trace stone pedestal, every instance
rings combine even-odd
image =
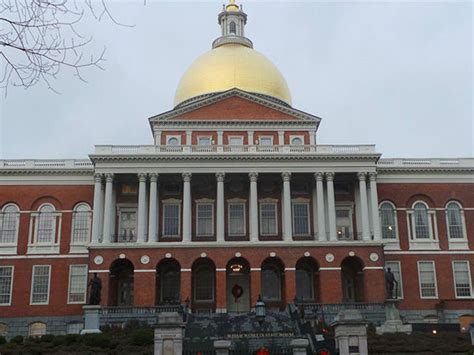
[[[400,332],[408,334],[411,334],[412,330],[412,326],[402,323],[397,305],[399,301],[395,299],[389,299],[385,301],[385,305],[386,321],[380,326],[376,328],[376,332],[380,335],[386,333],[396,333]]]
[[[367,324],[369,323],[364,320],[359,311],[351,309],[340,311],[331,325],[335,328],[335,333],[336,348],[338,351],[339,355],[368,355],[367,338]]]
[[[293,355],[306,355],[307,353],[307,349],[309,345],[309,341],[306,339],[301,339],[303,338],[299,339],[295,339],[291,340],[290,345],[291,349],[292,347]]]
[[[183,352],[183,343],[185,323],[184,323],[180,314],[176,312],[164,312],[158,314],[157,326],[155,326],[154,343],[154,355],[181,355]]]
[[[84,321],[84,329],[80,333],[81,335],[86,334],[101,333],[100,328],[99,330],[100,324],[100,313],[101,305],[83,305],[85,323]]]
[[[217,340],[215,341],[214,342],[214,348],[216,351],[216,355],[228,355],[230,354],[231,342],[230,340]]]

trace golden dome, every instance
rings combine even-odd
[[[235,0],[230,0],[230,2],[226,7],[226,11],[239,11],[239,7],[235,4]]]
[[[291,96],[286,81],[276,66],[267,58],[253,49],[240,44],[230,43],[215,48],[197,58],[181,79],[175,94],[175,106],[191,98],[205,94],[221,92],[231,89],[236,88],[249,92],[271,96],[291,105]]]

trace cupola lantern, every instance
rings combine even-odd
[[[245,33],[244,31],[247,20],[247,15],[243,12],[242,7],[236,4],[234,0],[230,0],[228,4],[223,6],[223,11],[218,16],[218,21],[221,27],[221,36],[213,42],[213,48],[216,48],[222,45],[232,43],[244,45],[250,48],[253,48],[253,44],[249,39],[245,37]]]

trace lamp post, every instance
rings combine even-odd
[[[266,314],[266,309],[265,304],[262,299],[261,296],[262,295],[259,295],[255,307],[255,312],[256,318],[260,325],[264,322]]]

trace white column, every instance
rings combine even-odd
[[[376,172],[369,173],[370,185],[370,190],[371,192],[370,196],[372,216],[374,236],[374,240],[381,241],[381,233],[379,215],[378,199],[377,186],[376,180],[377,174]]]
[[[157,188],[158,174],[152,173],[150,176],[150,186],[149,209],[149,215],[148,238],[148,242],[157,242],[158,240],[157,236],[158,218],[158,203]]]
[[[225,238],[224,205],[224,187],[225,173],[216,173],[217,187],[217,192],[216,215],[216,240],[219,242],[224,242]]]
[[[254,172],[249,173],[250,185],[250,198],[249,196],[250,203],[249,207],[250,237],[250,242],[257,242],[259,234],[258,231],[258,192],[257,185],[258,173]]]
[[[253,146],[255,144],[254,141],[254,132],[252,131],[248,131],[248,144],[249,146]]]
[[[192,132],[190,131],[186,131],[186,145],[191,146],[192,144]]]
[[[279,139],[278,144],[279,145],[284,145],[284,131],[278,131],[278,138],[279,136],[278,141]]]
[[[329,234],[329,241],[337,241],[336,224],[335,198],[334,189],[334,173],[326,173],[327,185],[328,212]]]
[[[370,236],[368,209],[367,186],[366,188],[366,174],[367,173],[363,172],[358,173],[359,183],[360,196],[361,206],[362,228],[362,239],[367,241],[371,239]]]
[[[108,242],[113,243],[113,236],[111,232],[111,222],[114,215],[114,212],[112,208],[113,200],[112,192],[113,184],[113,174],[106,174],[105,177],[106,181],[105,194],[104,219],[103,224],[103,242]]]
[[[224,131],[221,130],[217,131],[217,144],[218,146],[222,146],[223,144],[223,132]]]
[[[192,173],[182,173],[183,181],[183,242],[191,242],[192,238],[192,221],[191,190],[191,183]]]
[[[146,174],[142,173],[139,173],[138,176],[139,181],[138,202],[137,235],[137,242],[142,243],[146,241]]]
[[[162,131],[161,130],[157,130],[156,132],[155,130],[155,145],[156,145],[160,146],[161,144]]]
[[[291,173],[287,172],[282,173],[283,185],[283,218],[285,222],[284,224],[283,239],[286,241],[292,241],[292,221],[291,198],[291,187],[290,185]]]
[[[92,239],[91,241],[93,245],[99,243],[100,231],[101,226],[100,222],[101,218],[100,218],[102,206],[102,174],[94,174],[95,183],[94,192],[93,210],[92,233]]]
[[[317,229],[318,223],[317,219],[318,217],[317,202],[316,183],[312,184],[312,209],[313,217],[312,221],[313,229],[313,238],[314,240],[318,240],[318,234]]]
[[[314,175],[316,182],[317,209],[317,216],[318,238],[319,241],[327,241],[326,229],[325,212],[324,193],[323,178],[324,177],[323,173],[315,173]]]

